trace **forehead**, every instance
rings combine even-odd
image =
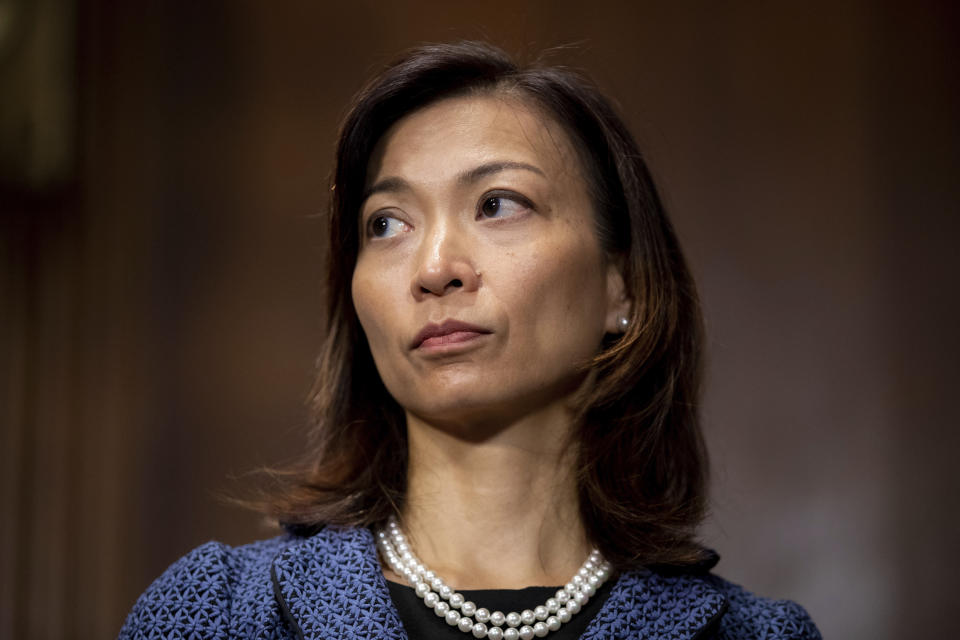
[[[578,160],[568,136],[562,127],[540,109],[516,97],[499,95],[448,97],[411,113],[395,123],[379,141],[371,155],[367,173],[367,186],[384,176],[423,177],[431,181],[440,181],[469,167],[487,162],[510,161],[522,162],[536,166],[550,179],[561,179],[571,175],[582,176]]]

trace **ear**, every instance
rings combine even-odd
[[[607,290],[607,306],[605,326],[606,334],[624,334],[624,328],[621,323],[623,318],[631,320],[632,301],[627,292],[621,266],[618,261],[611,260],[607,266],[606,280]]]

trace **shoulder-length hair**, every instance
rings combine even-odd
[[[598,237],[607,256],[621,265],[628,293],[633,301],[629,327],[623,336],[610,336],[590,365],[590,388],[582,395],[571,443],[576,448],[579,509],[588,536],[612,564],[621,569],[651,564],[684,565],[700,561],[705,554],[693,537],[705,511],[707,460],[698,420],[698,398],[701,374],[702,322],[694,284],[649,172],[636,143],[609,102],[589,80],[566,68],[538,64],[520,68],[503,51],[482,42],[428,45],[412,50],[377,76],[356,96],[339,133],[329,215],[328,326],[310,399],[312,416],[311,443],[305,467],[285,473],[285,488],[270,499],[268,510],[289,528],[305,532],[325,525],[372,526],[399,512],[404,499],[408,459],[404,412],[380,380],[351,300],[351,280],[359,249],[358,214],[367,177],[368,159],[381,136],[399,119],[440,99],[465,94],[496,94],[517,98],[551,117],[565,129],[579,154],[595,209]]]

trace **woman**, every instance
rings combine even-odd
[[[701,339],[700,317],[693,282],[641,156],[622,122],[592,85],[566,69],[543,67],[519,69],[501,51],[480,43],[420,47],[383,72],[360,93],[340,132],[331,208],[329,326],[313,397],[316,437],[307,469],[289,476],[288,488],[268,506],[289,532],[280,538],[235,549],[211,542],[178,561],[143,595],[128,618],[120,637],[367,638],[629,638],[816,638],[820,635],[798,604],[761,599],[708,573],[717,559],[693,539],[705,505],[706,459],[697,418]]]

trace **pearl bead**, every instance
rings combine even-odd
[[[478,608],[475,613],[475,618],[478,622],[485,623],[490,620],[490,615],[489,611],[485,608]]]
[[[502,640],[504,636],[504,631],[498,627],[494,626],[487,630],[487,637],[491,640]]]
[[[573,598],[578,604],[582,606],[587,602],[589,598],[586,594],[582,592],[578,592]]]
[[[435,573],[431,570],[426,570],[428,571],[423,572],[423,576],[426,581],[430,582],[434,581],[432,580],[437,577]]]
[[[535,635],[540,638],[544,637],[548,634],[549,630],[547,626],[544,622],[538,622],[534,625],[533,630]]]
[[[534,632],[531,626],[524,626],[519,629],[519,636],[521,640],[531,640],[534,636]]]
[[[503,640],[519,640],[519,633],[517,629],[512,627],[505,630],[504,629]]]
[[[432,608],[436,606],[439,601],[439,596],[433,592],[429,592],[423,597],[424,602],[428,607]]]
[[[477,608],[475,604],[471,601],[466,601],[460,606],[463,615],[467,616],[471,616],[475,613]]]
[[[584,588],[583,593],[587,595],[588,597],[592,597],[596,592],[596,588],[594,586],[590,585],[586,585]]]
[[[471,618],[467,617],[461,617],[458,623],[458,628],[464,632],[468,632],[472,630],[473,626],[473,622]]]
[[[506,622],[509,627],[517,627],[521,624],[521,619],[520,615],[516,612],[509,612],[505,618]]]
[[[494,611],[490,616],[490,623],[497,627],[501,627],[504,625],[506,616],[502,611]]]
[[[569,582],[564,586],[564,590],[570,595],[571,595],[577,592],[578,590],[576,586],[573,582]]]
[[[584,582],[584,580],[583,576],[579,575],[574,575],[571,580],[571,583],[577,586],[578,586]]]
[[[546,602],[546,606],[549,613],[554,614],[559,610],[560,606],[556,598],[549,598]]]
[[[485,624],[481,623],[477,623],[473,625],[472,630],[473,636],[476,638],[482,638],[486,637],[487,633],[487,628]]]
[[[599,586],[600,582],[599,578],[595,575],[591,574],[587,579],[587,583],[591,586],[595,587]]]
[[[448,600],[453,593],[452,588],[447,585],[443,585],[439,590],[439,594],[443,599]]]
[[[463,605],[464,601],[464,596],[459,593],[453,593],[449,598],[449,602],[451,606],[455,608],[459,608]]]
[[[561,605],[565,604],[569,598],[569,594],[566,590],[562,589],[557,591],[556,596],[555,596],[558,603]]]
[[[429,585],[422,582],[417,584],[415,588],[415,592],[418,597],[422,598],[427,595],[430,591]]]
[[[532,625],[536,620],[536,616],[532,610],[526,609],[521,614],[521,620],[524,625]]]
[[[434,590],[439,592],[444,585],[443,580],[438,577],[436,577],[431,580],[431,585]]]
[[[551,616],[547,618],[546,623],[547,626],[550,631],[556,631],[560,629],[561,623],[557,616]]]
[[[448,625],[453,626],[457,625],[461,617],[459,612],[455,610],[449,610],[445,615],[445,620]]]
[[[578,575],[584,578],[586,578],[590,575],[590,571],[584,567],[583,567],[578,570]]]
[[[565,623],[569,622],[572,617],[571,613],[565,607],[560,609],[557,613],[557,617],[561,623]]]
[[[435,605],[434,610],[438,617],[444,617],[445,615],[450,609],[449,605],[445,602],[441,601]]]
[[[546,619],[549,614],[547,607],[541,605],[534,608],[534,615],[536,619],[541,621]]]
[[[566,609],[572,614],[579,612],[582,606],[575,600],[570,600],[565,605]]]

